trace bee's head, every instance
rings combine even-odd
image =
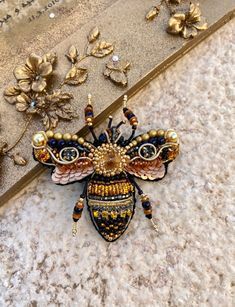
[[[121,121],[118,125],[112,125],[112,118],[110,115],[109,119],[109,123],[107,128],[99,137],[99,143],[113,143],[113,144],[117,143],[121,140],[123,139],[122,133],[121,133],[120,129],[119,129],[121,125],[125,124],[125,121]]]

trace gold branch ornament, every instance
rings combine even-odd
[[[22,133],[17,140],[15,141],[13,145],[9,145],[7,141],[0,135],[0,167],[3,157],[5,156],[13,160],[15,165],[24,166],[27,164],[27,160],[18,153],[19,152],[12,154],[10,152],[20,141],[22,137]],[[28,127],[29,123],[29,121],[28,121],[25,126],[23,132],[21,132],[24,134]]]
[[[71,63],[71,68],[64,78],[63,84],[72,85],[78,86],[86,81],[88,77],[88,71],[87,67],[81,65],[83,60],[89,57],[102,58],[112,53],[114,49],[113,44],[104,40],[98,40],[100,36],[100,32],[98,27],[94,27],[90,32],[87,37],[87,44],[85,48],[84,53],[80,55],[78,49],[73,45],[70,47],[66,56]]]
[[[163,0],[156,6],[152,7],[150,11],[146,15],[146,20],[150,21],[154,19],[159,15],[161,7],[165,3],[170,13],[170,17],[166,31],[170,34],[179,35],[186,39],[192,38],[196,36],[198,32],[207,29],[208,25],[204,17],[201,16],[201,12],[198,4],[190,3],[189,8],[177,7],[182,2],[179,0]]]
[[[71,63],[72,67],[61,82],[56,85],[53,81],[53,77],[56,72],[55,68],[58,60],[55,52],[47,53],[42,56],[31,54],[23,65],[18,66],[14,69],[13,73],[17,83],[8,87],[4,90],[4,98],[10,104],[14,105],[17,111],[26,114],[26,125],[14,144],[9,146],[7,140],[0,138],[0,157],[7,156],[14,160],[15,164],[23,166],[28,162],[18,154],[12,154],[10,153],[22,139],[31,121],[35,116],[40,117],[46,131],[47,130],[52,130],[57,127],[60,120],[70,121],[79,116],[71,104],[74,95],[62,89],[63,85],[80,85],[86,81],[88,76],[88,69],[80,64],[87,57],[102,58],[112,53],[114,49],[113,44],[103,40],[99,40],[100,34],[98,27],[94,27],[87,36],[87,44],[85,48],[84,53],[80,55],[75,45],[70,47],[66,56]]]

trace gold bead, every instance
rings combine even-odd
[[[89,117],[87,118],[86,119],[87,122],[92,122],[93,119]]]
[[[53,138],[54,134],[53,131],[49,130],[47,131],[46,132],[46,136],[49,138]]]
[[[84,144],[85,141],[84,138],[80,137],[79,139],[78,137],[78,141],[80,144]]]
[[[178,140],[178,136],[177,134],[174,130],[170,129],[172,130],[168,130],[166,134],[166,137],[167,141],[173,142],[177,142]]]
[[[66,133],[63,135],[63,139],[66,141],[70,141],[72,137],[70,133]]]
[[[150,137],[155,137],[157,135],[157,131],[155,130],[150,130],[148,133]]]
[[[62,134],[60,133],[55,133],[54,137],[57,141],[58,140],[62,139]]]
[[[143,140],[141,136],[138,136],[136,139],[136,141],[139,143],[143,141],[141,140]]]
[[[40,147],[45,145],[47,141],[47,138],[44,132],[38,132],[40,133],[36,133],[33,137],[32,142],[33,140],[33,145],[37,147]]]
[[[137,145],[137,141],[135,140],[132,141],[133,146],[136,146]]]
[[[72,141],[77,141],[78,140],[78,136],[76,135],[72,135]]]
[[[93,215],[95,218],[99,217],[99,212],[97,211],[93,211]]]
[[[160,136],[164,136],[165,133],[163,129],[159,129],[157,132],[157,135]]]
[[[149,134],[145,133],[147,134],[143,134],[142,137],[143,140],[146,141],[149,139]]]

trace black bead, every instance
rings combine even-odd
[[[165,142],[165,138],[163,137],[159,137],[158,136],[157,141],[159,145],[163,145]]]
[[[168,158],[168,149],[166,148],[164,149],[163,150],[161,155],[163,160],[167,160]]]
[[[58,143],[58,147],[61,148],[63,148],[65,145],[65,141],[64,140],[60,140]]]
[[[78,222],[80,220],[78,219],[73,218],[74,223],[75,222]]]
[[[152,219],[152,214],[148,214],[147,213],[146,218],[151,219]]]
[[[68,141],[66,144],[66,146],[71,147],[73,146],[73,141]]]
[[[127,115],[127,119],[129,120],[133,117],[136,116],[132,113],[131,113]]]
[[[151,208],[151,205],[149,201],[146,201],[142,203],[143,208],[146,209],[146,210]]]
[[[107,137],[105,133],[102,133],[99,137],[99,142],[103,143],[107,141]]]
[[[77,142],[75,141],[72,141],[71,143],[72,145],[70,146],[75,147],[77,146]]]
[[[83,210],[83,208],[80,208],[74,207],[74,213],[81,213]]]
[[[57,141],[55,139],[51,139],[48,141],[48,145],[52,148],[55,148],[57,144]]]

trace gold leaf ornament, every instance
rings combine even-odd
[[[8,145],[6,141],[2,140],[0,140],[0,157],[4,156],[5,152],[5,150],[6,150]]]
[[[27,164],[27,160],[18,153],[16,154],[11,155],[11,157],[13,160],[15,165],[24,166]]]
[[[86,68],[79,67],[73,66],[67,74],[65,78],[64,83],[70,85],[77,85],[81,84],[85,82],[88,76],[88,73]]]
[[[90,32],[88,36],[88,41],[89,43],[93,43],[98,38],[100,34],[100,32],[97,26],[93,28]]]
[[[66,54],[67,57],[73,64],[77,62],[79,54],[77,49],[73,44],[69,49],[68,54]]]
[[[44,62],[48,62],[52,64],[53,65],[56,63],[57,59],[57,54],[54,52],[50,52],[48,53],[47,53],[42,57]]]
[[[145,15],[146,20],[151,21],[158,16],[160,11],[160,7],[159,6],[155,6],[151,8],[146,15],[146,17]]]
[[[60,90],[56,90],[51,94],[46,96],[37,102],[38,113],[41,117],[43,121],[43,123],[46,129],[49,129],[54,128],[57,126],[59,119],[67,120],[71,120],[77,117],[78,117],[78,115],[72,106],[70,102],[70,101],[73,97],[70,93],[64,92]]]
[[[97,42],[97,43],[93,48],[91,51],[91,55],[98,58],[101,58],[106,56],[113,52],[114,48],[114,47],[111,43],[104,41],[99,41],[101,42]]]
[[[181,3],[181,0],[169,0],[169,2],[173,4],[177,4],[177,5]]]

